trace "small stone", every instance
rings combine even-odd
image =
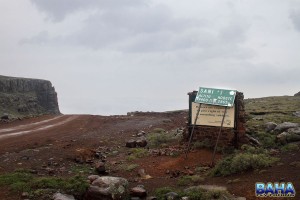
[[[194,172],[190,170],[187,170],[187,173],[190,175],[194,175]]]
[[[97,162],[95,166],[96,171],[98,172],[96,173],[103,174],[106,172],[105,163],[103,162]]]
[[[139,147],[146,147],[147,145],[147,140],[144,138],[140,138],[142,139],[138,139],[136,142],[136,145]]]
[[[137,197],[131,197],[130,200],[141,200],[141,198]]]
[[[21,159],[24,160],[29,160],[29,157],[27,156],[22,156]]]
[[[145,135],[145,132],[143,131],[141,132],[140,132],[136,135],[139,137],[141,137]]]
[[[142,177],[146,176],[145,170],[144,169],[140,169],[138,170],[138,174],[141,178]]]
[[[279,154],[279,150],[274,149],[270,149],[269,154],[271,155],[275,155]]]
[[[178,194],[174,192],[170,192],[166,194],[165,195],[165,199],[168,200],[179,200],[179,198],[180,198]]]
[[[293,116],[300,117],[300,111],[297,111],[292,114],[295,115]]]
[[[27,192],[23,192],[21,195],[22,198],[24,199],[29,197],[29,193]]]
[[[151,196],[149,197],[147,197],[146,200],[157,200],[157,197]]]
[[[291,163],[288,165],[293,166],[299,168],[300,168],[300,161],[295,161]]]

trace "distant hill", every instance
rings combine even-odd
[[[22,78],[2,76],[0,75],[0,116],[8,115],[10,118],[15,117],[22,117],[31,115],[54,114],[60,114],[57,97],[55,90],[50,81],[37,79]]]

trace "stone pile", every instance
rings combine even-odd
[[[300,124],[298,123],[285,122],[277,125],[277,124],[273,122],[269,122],[265,124],[266,130],[267,132],[271,132],[276,134],[277,135],[276,138],[279,143],[283,144],[287,144],[287,143],[300,141]]]

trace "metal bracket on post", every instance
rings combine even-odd
[[[200,103],[196,116],[194,122],[191,134],[190,133],[189,143],[188,141],[188,146],[185,153],[185,158],[187,158],[187,155],[190,149],[190,146],[193,135],[197,120],[198,120],[198,118],[201,107],[202,104]]]
[[[228,106],[227,107],[226,105],[225,110],[222,120],[220,129],[218,134],[216,143],[214,149],[213,156],[212,157],[211,166],[215,165],[214,164],[215,155],[219,139],[221,132],[223,127],[224,121],[226,114]]]

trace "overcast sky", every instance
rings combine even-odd
[[[197,90],[199,86],[225,88],[232,88],[244,92],[245,98],[286,95],[293,95],[300,90],[300,0],[294,0],[137,0],[0,0],[0,75],[45,79],[52,81],[58,94],[60,109],[65,114],[78,113],[108,115],[113,114],[125,114],[129,111],[162,111],[188,108],[188,99],[187,92]]]

